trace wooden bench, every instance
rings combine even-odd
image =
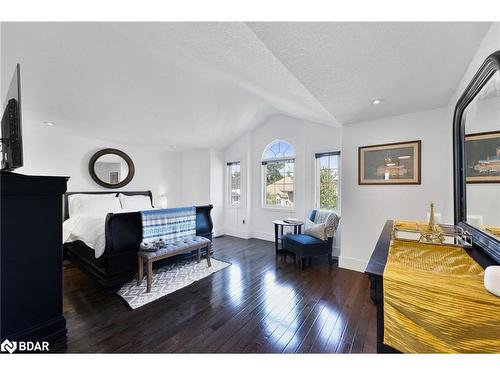
[[[166,244],[166,246],[153,252],[147,251],[138,251],[138,276],[137,285],[141,285],[144,275],[144,263],[147,263],[147,288],[146,293],[151,292],[152,276],[153,272],[152,267],[153,262],[163,259],[169,258],[177,255],[189,253],[195,250],[197,251],[197,261],[200,262],[201,258],[201,250],[206,248],[206,258],[208,267],[211,267],[210,255],[211,249],[211,241],[205,237],[196,236],[184,237]]]

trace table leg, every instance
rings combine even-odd
[[[145,292],[149,293],[151,290],[152,280],[152,276],[153,272],[152,269],[152,260],[148,260],[147,263],[147,291]]]
[[[280,233],[281,231],[280,243],[281,241],[281,249],[280,249],[282,253],[282,255],[284,255],[286,251],[283,246],[284,227],[282,224],[281,228]]]
[[[144,263],[141,255],[138,254],[138,275],[137,284],[138,286],[142,283],[144,270]]]
[[[302,232],[302,225],[299,225],[298,228],[298,234],[301,234]]]
[[[274,224],[275,226],[275,252],[277,256],[278,250],[278,224]]]
[[[298,232],[298,226],[294,226],[294,234],[297,234]]]

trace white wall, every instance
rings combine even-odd
[[[0,22],[0,64],[2,60],[2,47],[1,49],[2,43],[2,22]],[[3,105],[3,100],[2,83],[2,74],[1,74],[0,75],[0,102],[2,107]],[[3,107],[2,109],[2,114],[3,112]],[[0,68],[0,74],[1,72],[1,70]]]
[[[214,225],[214,232],[215,236],[223,234],[224,220],[224,165],[225,167],[224,158],[224,153],[220,150],[210,150],[210,202],[214,207],[212,211],[212,218]]]
[[[182,179],[181,177],[182,194],[181,205],[205,205],[210,203],[210,151],[207,149],[202,149],[182,153]]]
[[[437,212],[442,213],[444,222],[453,222],[452,133],[452,124],[454,108],[459,98],[487,56],[500,49],[500,23],[493,23],[478,49],[449,103],[448,107],[429,111],[347,125],[343,127],[343,145],[342,204],[343,210],[340,267],[363,271],[371,255],[385,220],[394,218],[425,219],[430,201],[437,203]],[[411,186],[357,186],[357,146],[411,140],[422,139],[422,184]]]
[[[450,109],[453,110],[458,100],[474,76],[485,59],[492,53],[500,49],[500,22],[494,22],[491,26],[480,45],[479,45],[476,53],[472,59],[470,64],[466,71],[449,103]]]
[[[254,131],[237,140],[233,145],[226,149],[225,156],[226,161],[241,161],[242,187],[241,207],[237,208],[228,207],[229,199],[226,188],[224,201],[226,205],[224,227],[226,233],[248,238],[253,237],[274,241],[274,227],[271,221],[293,216],[303,220],[308,217],[314,206],[314,172],[315,161],[314,156],[316,152],[341,150],[341,129],[312,123],[295,119],[284,115],[280,115],[271,118]],[[262,208],[261,162],[262,154],[267,146],[276,139],[285,140],[294,146],[296,152],[295,163],[295,206],[293,210],[275,209]],[[227,168],[225,182],[227,187]]]
[[[159,202],[160,196],[166,193],[169,207],[189,205],[197,205],[214,204],[212,215],[216,235],[220,234],[223,226],[224,187],[224,155],[222,151],[206,149],[182,152],[170,152],[159,148],[125,145],[103,140],[86,138],[67,134],[64,129],[64,123],[59,122],[54,126],[47,126],[42,123],[49,118],[43,114],[23,110],[23,128],[24,166],[15,171],[24,174],[70,176],[68,183],[68,191],[113,191],[97,185],[91,178],[88,171],[88,162],[93,154],[102,148],[117,148],[128,154],[135,164],[135,176],[128,185],[118,190],[152,190],[154,202]]]
[[[222,230],[224,221],[223,209],[224,193],[223,183],[224,179],[224,156],[223,152],[219,150],[203,149],[188,151],[182,153],[182,194],[181,205],[202,205],[213,204],[212,216],[215,236],[223,234]]]
[[[92,191],[109,190],[98,185],[91,178],[88,171],[88,162],[94,153],[103,148],[117,148],[128,154],[133,160],[135,167],[135,175],[132,181],[125,187],[118,190],[151,190],[154,195],[154,201],[158,202],[159,195],[167,194],[169,207],[179,205],[181,201],[181,186],[179,182],[181,174],[181,154],[156,148],[124,145],[102,140],[71,136],[64,133],[64,123],[59,123],[51,127],[41,124],[48,119],[45,115],[23,110],[23,130],[24,166],[15,171],[24,174],[70,176],[68,183],[68,191]]]
[[[253,133],[247,133],[238,139],[229,147],[224,152],[224,163],[239,161],[241,178],[240,206],[230,206],[228,191],[229,179],[227,167],[225,167],[224,174],[224,194],[223,198],[224,204],[224,233],[244,238],[251,238],[251,210],[250,210],[252,198],[251,190],[252,188],[251,184],[252,178],[251,167],[252,143]]]
[[[425,220],[431,202],[436,203],[436,212],[442,213],[444,222],[453,222],[452,159],[452,120],[447,107],[435,110],[376,120],[350,124],[343,127],[342,166],[342,225],[340,266],[363,272],[369,259],[386,220],[393,219]],[[420,185],[358,185],[358,147],[362,146],[414,140],[422,140],[422,180]]]

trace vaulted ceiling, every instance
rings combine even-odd
[[[320,102],[342,124],[426,110],[445,106],[451,98],[490,25],[486,23],[446,22],[427,23],[405,22],[387,23],[383,22],[371,23],[348,22],[342,23],[310,23],[285,22],[281,23],[249,23],[249,26],[271,51]],[[382,104],[374,106],[372,100],[383,98]]]
[[[222,148],[274,115],[281,114],[330,126],[336,126],[355,121],[439,107],[447,103],[489,26],[484,23],[375,23],[212,23],[3,23],[1,37],[2,93],[16,63],[21,63],[23,84],[23,110],[39,114],[41,121],[54,121],[64,132],[126,143],[162,146],[168,149]],[[369,103],[376,97],[386,98],[383,104],[375,108]]]

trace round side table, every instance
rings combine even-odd
[[[292,223],[288,223],[282,220],[274,220],[275,238],[275,249],[276,255],[283,253],[283,249],[280,243],[282,243],[284,227],[293,227],[294,231],[294,234],[301,234],[302,230],[302,226],[303,226],[305,222],[299,221]]]

